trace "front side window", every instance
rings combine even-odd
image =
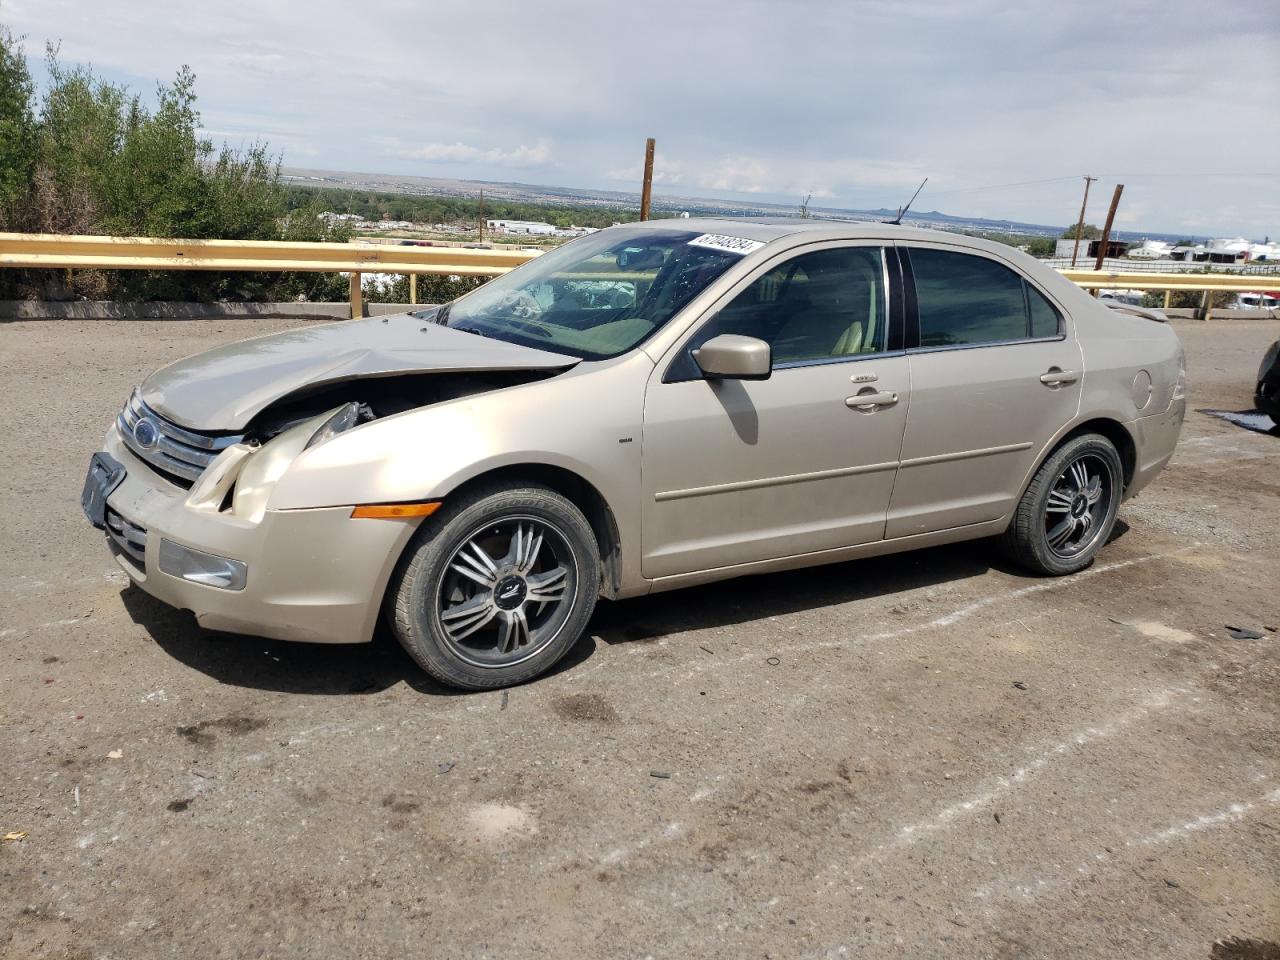
[[[719,334],[730,333],[751,336],[771,344],[774,364],[847,358],[884,351],[887,325],[882,257],[880,247],[851,247],[822,250],[797,256],[767,271],[733,299],[700,333],[693,347]]]
[[[617,356],[636,347],[667,322],[694,297],[741,258],[742,252],[706,243],[704,235],[683,229],[661,230],[620,227],[606,229],[570,243],[488,283],[440,310],[436,322],[485,336],[593,360]]]
[[[993,260],[969,254],[912,247],[910,254],[918,306],[921,347],[965,346],[1056,336],[1060,330],[1058,313],[1040,293],[1028,284],[1020,274]]]

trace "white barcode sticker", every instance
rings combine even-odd
[[[748,254],[764,246],[764,242],[731,236],[714,234],[703,234],[689,241],[689,245],[703,247],[743,255]]]

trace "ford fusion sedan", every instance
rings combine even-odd
[[[138,386],[110,425],[85,481],[83,507],[134,584],[213,629],[322,643],[368,641],[383,617],[421,667],[444,683],[480,690],[525,681],[551,668],[580,637],[599,597],[619,599],[716,580],[980,538],[997,538],[1013,559],[1041,575],[1066,575],[1087,566],[1107,541],[1120,504],[1154,479],[1173,454],[1185,411],[1183,352],[1169,325],[1109,310],[1053,271],[1009,247],[968,238],[881,224],[679,219],[614,227],[571,242],[438,309],[288,331],[222,347],[166,366]]]

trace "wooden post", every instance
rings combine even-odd
[[[639,220],[644,221],[649,219],[650,212],[652,183],[655,147],[655,141],[652,137],[647,139],[646,146],[640,213]]]
[[[417,305],[416,278],[417,274],[409,274],[409,301],[411,305]]]
[[[1171,302],[1172,290],[1165,290],[1164,295],[1164,309],[1167,310],[1171,308]]]
[[[352,272],[349,276],[349,286],[351,319],[360,319],[363,315],[362,291],[361,280],[362,275],[357,272]]]
[[[1095,270],[1101,270],[1106,255],[1114,219],[1120,198],[1124,188],[1124,184],[1117,184],[1113,196],[1104,227],[1099,250],[1095,265]]]
[[[1085,176],[1085,187],[1084,194],[1076,231],[1071,264],[1073,270],[1076,266],[1079,247],[1082,236],[1082,232],[1090,185],[1096,178],[1089,176]]]

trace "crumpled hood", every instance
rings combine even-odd
[[[356,379],[412,373],[569,369],[580,359],[458,331],[406,314],[301,328],[237,342],[180,360],[156,371],[141,386],[142,399],[148,406],[179,425],[195,430],[232,431],[244,428],[254,416],[275,401],[308,387]]]

